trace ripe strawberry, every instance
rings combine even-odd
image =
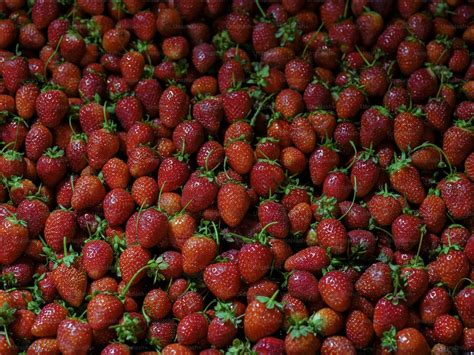
[[[132,86],[138,83],[143,75],[145,63],[145,59],[141,53],[137,51],[129,51],[122,56],[120,62],[120,69],[123,77],[127,83],[127,84]]]
[[[421,68],[412,73],[409,78],[407,84],[407,89],[412,98],[414,102],[423,102],[428,98],[435,95],[438,89],[438,81],[436,76],[431,69]]]
[[[449,249],[451,247],[445,247],[441,253],[437,258],[435,262],[435,269],[440,281],[446,284],[450,289],[454,289],[460,280],[468,276],[469,272],[469,264],[468,260],[466,256],[462,251]]]
[[[76,232],[76,228],[75,213],[65,210],[60,209],[52,212],[48,217],[45,224],[44,233],[45,240],[48,245],[53,251],[58,252],[63,251],[63,245],[64,237],[68,243],[74,238]]]
[[[324,248],[317,246],[310,246],[292,255],[285,261],[284,266],[285,270],[289,271],[296,270],[302,270],[312,272],[320,272],[324,268],[328,266],[330,261],[326,251]]]
[[[125,189],[128,185],[130,178],[129,170],[126,163],[122,160],[118,158],[112,158],[107,161],[102,168],[102,172],[105,182],[110,189],[119,188]]]
[[[23,82],[29,78],[29,73],[27,60],[23,57],[17,56],[9,59],[4,62],[2,66],[2,75],[4,79],[4,84],[6,89],[12,94],[16,93],[23,83]]]
[[[140,120],[143,116],[143,109],[142,105],[140,101],[137,97],[129,96],[125,96],[117,100],[115,108],[115,114],[117,118],[124,130],[128,132],[133,125]]]
[[[402,214],[393,221],[391,228],[394,242],[395,246],[398,250],[405,251],[409,251],[419,244],[420,239],[424,232],[422,221],[420,218],[409,214]]]
[[[427,56],[425,47],[421,41],[414,36],[407,36],[399,45],[397,51],[396,57],[398,65],[403,75],[408,76],[418,69],[423,66]]]
[[[434,335],[437,340],[438,341],[444,344],[454,344],[461,338],[462,334],[463,326],[462,322],[458,319],[450,315],[446,314],[436,318],[434,325]]]
[[[361,349],[367,347],[372,341],[374,336],[374,332],[372,322],[363,312],[357,310],[353,310],[347,317],[345,326],[346,336],[354,345],[357,349]]]
[[[8,18],[5,18],[0,20],[0,29],[2,34],[0,37],[0,49],[5,49],[11,45],[15,40],[17,36],[17,30],[14,21]]]
[[[229,227],[236,227],[241,223],[245,216],[250,205],[250,199],[248,193],[242,185],[230,182],[222,186],[219,190],[217,197],[217,203],[220,216]]]
[[[381,262],[377,262],[369,266],[355,283],[355,289],[361,296],[366,297],[374,301],[379,299],[392,291],[393,287],[390,267],[386,264]]]
[[[0,264],[5,265],[11,264],[21,256],[26,249],[29,239],[27,226],[25,221],[17,218],[16,214],[11,215],[0,220],[0,237],[3,247],[0,254]]]
[[[64,307],[57,303],[48,303],[41,309],[34,322],[31,328],[31,333],[36,337],[55,337],[57,333],[58,326],[68,315],[68,311]]]
[[[363,104],[365,99],[363,94],[361,90],[356,87],[352,85],[346,88],[340,93],[338,98],[336,102],[336,112],[338,117],[342,119],[349,119],[357,115]]]
[[[111,246],[106,242],[102,240],[92,240],[87,242],[86,242],[82,250],[82,265],[85,271],[91,279],[96,280],[101,278],[105,276],[111,267],[113,262],[113,251]]]
[[[423,324],[433,325],[437,317],[443,314],[448,313],[452,306],[452,301],[446,289],[439,287],[434,287],[425,293],[420,303],[420,313],[421,319]]]
[[[388,54],[395,54],[399,45],[403,40],[406,36],[406,25],[404,21],[399,19],[388,25],[382,33],[378,38],[376,44],[376,48],[379,48],[383,51]]]
[[[54,283],[54,285],[62,299],[72,306],[75,307],[79,307],[82,303],[86,294],[87,284],[87,275],[73,266],[68,266],[62,262],[56,269],[52,271],[52,276]]]
[[[222,101],[220,98],[214,97],[208,97],[197,103],[193,106],[193,110],[192,112],[193,118],[197,120],[210,134],[216,134],[220,126],[223,117],[224,111]]]
[[[208,265],[204,271],[204,282],[213,295],[225,301],[234,298],[240,292],[240,274],[237,264],[230,262],[222,262]]]
[[[195,235],[185,241],[182,248],[183,264],[183,271],[189,275],[193,275],[203,271],[210,264],[217,254],[217,245],[215,240],[206,236]]]
[[[388,351],[393,351],[404,352],[415,351],[420,354],[426,354],[430,353],[430,348],[428,344],[426,339],[419,330],[414,328],[408,327],[403,329],[402,329],[397,332],[395,328],[393,328],[385,333],[382,340],[382,346]]]
[[[177,329],[176,337],[178,342],[183,345],[192,345],[198,343],[204,339],[205,339],[208,331],[208,322],[206,317],[201,313],[192,313],[182,318],[179,323]]]
[[[258,210],[258,217],[261,225],[268,228],[265,229],[272,237],[279,238],[284,238],[288,235],[290,226],[288,216],[286,211],[282,204],[272,201],[264,201],[259,205]]]
[[[166,292],[160,289],[153,289],[147,293],[143,302],[143,309],[145,314],[153,320],[159,320],[164,318],[170,313],[172,306],[171,302]]]
[[[37,96],[36,101],[36,112],[38,116],[39,121],[47,127],[49,128],[58,126],[65,117],[69,109],[68,99],[65,93],[61,91],[57,90],[47,90],[42,92]]]
[[[275,333],[280,327],[283,321],[283,315],[281,311],[281,306],[275,299],[278,292],[275,292],[271,298],[260,296],[249,304],[245,312],[244,321],[244,328],[245,336],[250,340],[254,342],[260,339]]]
[[[252,45],[255,51],[260,55],[266,51],[270,49],[274,48],[278,46],[278,41],[275,35],[277,30],[276,26],[272,23],[264,21],[258,22],[253,26],[252,33]]]
[[[39,88],[33,83],[26,83],[21,85],[16,92],[15,99],[15,106],[18,116],[24,119],[28,119],[32,118],[36,111],[36,107],[35,102],[40,93]]]
[[[71,206],[76,210],[92,208],[100,204],[104,198],[106,193],[105,189],[98,177],[91,175],[79,177],[75,184],[73,193],[71,201]]]
[[[364,11],[361,15],[357,17],[356,23],[359,30],[360,34],[361,41],[364,47],[371,47],[376,42],[377,38],[383,30],[384,26],[384,22],[382,17],[377,11]]]
[[[474,134],[470,128],[469,124],[464,121],[456,121],[454,125],[447,129],[447,130],[443,135],[443,143],[442,147],[449,161],[452,166],[457,166],[462,164],[469,154],[474,148]]]
[[[61,353],[70,355],[75,354],[81,355],[83,354],[87,354],[92,343],[93,337],[92,330],[88,323],[79,320],[71,319],[65,319],[59,324],[57,337],[59,349]]]
[[[116,296],[107,294],[98,294],[92,298],[89,302],[87,306],[87,319],[88,323],[93,330],[99,330],[107,328],[112,325],[116,324],[122,317],[123,313],[123,304]]]
[[[124,250],[120,256],[119,263],[120,271],[122,276],[122,280],[127,283],[136,284],[144,277],[146,273],[144,268],[151,259],[151,255],[148,250],[141,247],[141,246],[134,245],[128,247]],[[144,269],[138,273],[137,272],[142,269]]]
[[[339,220],[332,218],[323,219],[317,226],[316,231],[316,236],[318,244],[322,247],[329,250],[332,254],[339,255],[346,253],[347,243],[347,234],[344,226]]]
[[[101,128],[103,123],[108,120],[109,114],[102,105],[95,102],[90,102],[82,105],[79,111],[79,118],[81,129],[89,136],[92,132]]]
[[[318,285],[319,291],[324,302],[335,311],[342,312],[346,311],[351,306],[351,302],[353,291],[353,285],[347,276],[342,271],[330,271],[321,278]]]
[[[264,277],[270,269],[272,263],[273,257],[271,249],[257,242],[254,243],[246,244],[239,250],[238,263],[239,271],[243,280],[249,284],[258,281]]]
[[[425,224],[428,231],[434,233],[439,233],[443,228],[445,224],[446,220],[446,206],[442,198],[439,196],[440,194],[439,190],[435,190],[432,194],[430,190],[430,192],[426,197],[422,203],[419,208],[420,215],[423,219],[424,224]]]
[[[97,129],[92,132],[89,136],[87,144],[87,156],[89,161],[89,165],[94,169],[98,170],[102,168],[107,161],[114,156],[118,152],[119,148],[119,141],[118,137],[114,134],[112,128],[109,129],[106,124],[106,128]]]
[[[413,112],[408,111],[404,112],[400,112],[395,118],[394,123],[394,139],[396,143],[400,150],[405,151],[409,148],[414,148],[419,146],[423,142],[425,127],[423,122],[420,117],[421,112],[415,111]]]
[[[474,296],[474,289],[468,286],[459,291],[454,298],[454,303],[458,314],[466,327],[472,327],[474,317],[473,316],[473,308],[471,307]]]
[[[396,191],[405,196],[408,201],[418,205],[422,203],[426,195],[425,190],[421,182],[418,171],[410,164],[411,161],[403,152],[400,158],[395,157],[394,161],[388,168],[391,184]]]
[[[166,127],[173,128],[177,126],[186,116],[188,112],[189,102],[189,98],[185,92],[181,88],[174,86],[169,86],[163,93],[160,99],[159,106],[159,113],[161,121]]]
[[[128,192],[120,188],[117,188],[110,191],[105,197],[103,201],[103,205],[104,215],[110,227],[118,226],[126,222],[132,213],[135,206],[134,202],[132,198]]]
[[[57,339],[49,338],[39,338],[41,339],[37,339],[31,343],[27,350],[27,353],[32,354],[39,354],[46,353],[57,354],[61,351],[59,351],[59,347]]]
[[[329,140],[314,151],[311,156],[309,160],[309,168],[312,181],[314,185],[321,185],[329,172],[338,166],[340,159],[338,152],[333,143]]]
[[[438,184],[437,189],[441,191],[441,197],[445,203],[448,210],[454,219],[461,219],[466,218],[472,215],[474,201],[473,197],[474,191],[474,186],[472,182],[470,182],[464,174],[450,174]]]
[[[393,124],[390,118],[390,114],[385,107],[376,106],[368,109],[369,110],[364,111],[361,117],[360,140],[363,147],[368,148],[372,145],[372,147],[376,147],[389,136],[393,130]]]
[[[382,336],[384,332],[389,331],[393,327],[397,330],[403,329],[408,320],[408,308],[404,301],[398,300],[390,300],[386,298],[380,298],[376,304],[374,310],[373,325],[375,333],[378,337]],[[398,296],[394,296],[395,298]]]
[[[63,179],[66,174],[67,170],[67,161],[64,155],[64,151],[56,146],[51,148],[46,149],[42,156],[38,159],[36,167],[38,176],[45,185],[49,187],[54,187]]]
[[[276,163],[272,163],[265,161],[260,161],[255,164],[252,168],[250,175],[250,185],[255,191],[259,196],[265,197],[277,191],[278,187],[282,184],[284,179],[284,175],[283,171]]]

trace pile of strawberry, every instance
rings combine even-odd
[[[470,0],[259,0],[172,0],[168,2],[137,0],[0,0],[0,350],[0,354],[217,354],[355,354],[359,352],[382,354],[446,354],[474,350],[474,37],[474,3]]]

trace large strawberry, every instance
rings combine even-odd
[[[426,192],[422,184],[418,170],[411,165],[411,161],[403,152],[400,158],[395,156],[394,161],[388,168],[391,184],[396,191],[405,196],[408,201],[415,204],[421,204],[426,196]]]
[[[57,337],[59,349],[62,353],[70,355],[75,354],[87,354],[92,343],[93,337],[93,333],[91,328],[88,323],[80,320],[72,319],[65,319],[59,324]]]
[[[64,263],[61,263],[52,273],[54,284],[61,298],[74,307],[79,307],[83,301],[86,293],[87,285],[87,277],[85,273],[73,266],[68,266]]]
[[[318,285],[319,291],[324,302],[334,310],[340,312],[346,311],[351,305],[351,301],[353,293],[353,285],[349,278],[341,271],[330,271],[321,278]]]
[[[463,219],[471,216],[474,209],[474,185],[463,173],[454,173],[449,175],[440,182],[437,187],[441,192],[441,196],[450,214],[456,219]]]
[[[29,239],[29,235],[26,222],[20,219],[14,214],[0,220],[0,241],[3,247],[0,253],[0,264],[7,265],[12,263],[21,256],[27,246]]]
[[[249,304],[245,312],[244,321],[244,331],[247,338],[254,342],[266,336],[268,336],[276,332],[280,327],[283,320],[283,315],[281,311],[281,306],[275,299],[278,293],[276,291],[271,298],[260,296]]]
[[[220,187],[217,197],[217,204],[220,216],[227,225],[231,227],[236,227],[241,223],[245,216],[250,205],[250,198],[244,186],[240,184],[230,182]]]

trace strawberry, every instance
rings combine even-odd
[[[145,275],[145,268],[150,260],[152,256],[148,250],[136,245],[133,245],[128,247],[124,250],[120,256],[119,262],[119,266],[123,281],[129,283],[133,285],[138,283]]]
[[[404,21],[400,19],[398,19],[387,26],[382,33],[378,38],[376,44],[376,48],[380,48],[384,52],[388,54],[393,54],[397,51],[399,44],[403,41],[406,36],[406,25]]]
[[[450,315],[446,314],[440,316],[436,318],[434,325],[434,335],[437,340],[438,341],[444,344],[454,344],[461,338],[462,334],[463,326],[462,322],[458,319]]]
[[[26,83],[21,85],[16,92],[15,99],[15,107],[18,115],[24,119],[30,119],[34,115],[36,110],[36,106],[35,102],[40,93],[39,88],[33,83]]]
[[[154,179],[148,176],[142,176],[135,180],[132,186],[131,193],[136,205],[146,207],[156,204],[159,193],[158,185]]]
[[[425,47],[421,41],[414,36],[407,36],[399,45],[397,51],[396,57],[399,68],[403,75],[408,76],[421,67],[424,63],[426,59],[427,55]]]
[[[170,128],[174,128],[184,119],[188,112],[189,98],[185,92],[181,88],[174,86],[169,86],[163,93],[160,99],[159,106],[159,113],[161,121],[164,125]],[[178,106],[179,110],[175,110]]]
[[[378,146],[381,142],[385,140],[387,136],[390,136],[393,129],[393,124],[390,119],[390,114],[385,107],[376,106],[368,109],[369,110],[364,111],[361,117],[360,140],[363,147],[368,148],[372,145],[374,147]]]
[[[129,51],[122,56],[120,62],[120,68],[122,75],[128,85],[134,85],[140,81],[144,71],[145,59],[141,53],[136,51]]]
[[[41,339],[37,339],[31,343],[27,350],[28,353],[33,354],[39,354],[48,352],[52,354],[58,354],[59,352],[59,347],[57,339],[47,338],[39,338]]]
[[[242,185],[230,182],[222,186],[219,190],[217,197],[217,203],[220,216],[227,225],[231,227],[237,227],[242,221],[250,205],[250,199],[245,189]]]
[[[39,121],[47,127],[49,128],[58,126],[65,117],[69,109],[67,97],[65,93],[59,90],[47,90],[42,92],[37,96],[36,101],[36,112],[38,116]]]
[[[400,150],[405,151],[409,148],[413,148],[418,146],[422,143],[423,139],[424,131],[424,124],[420,117],[420,113],[418,111],[412,112],[408,111],[399,113],[395,118],[394,123],[394,138],[395,142],[400,149]]]
[[[59,325],[68,315],[68,311],[62,306],[57,303],[48,303],[41,309],[34,322],[31,328],[31,333],[36,337],[52,337],[56,336],[57,330]]]
[[[386,264],[381,262],[377,262],[369,266],[355,283],[355,289],[361,296],[366,297],[374,301],[379,299],[389,293],[392,292],[393,288],[390,267]]]
[[[356,23],[360,34],[361,41],[364,47],[371,47],[376,42],[377,38],[383,30],[384,24],[383,18],[378,12],[374,11],[364,11],[361,15],[357,17]]]
[[[387,331],[383,335],[382,342],[382,346],[385,351],[389,351],[406,352],[415,351],[420,354],[430,354],[430,348],[425,337],[424,337],[420,331],[414,328],[407,327],[398,331],[394,327]]]
[[[290,232],[295,233],[303,233],[307,231],[311,223],[312,219],[312,212],[311,208],[309,204],[305,202],[301,202],[295,206],[288,212],[288,216],[290,225]]]
[[[299,92],[291,89],[284,89],[277,94],[275,101],[275,111],[282,115],[286,119],[291,118],[303,112],[304,108],[304,104],[302,96]]]
[[[242,321],[235,319],[236,312],[236,306],[230,303],[218,303],[215,309],[216,313],[216,317],[210,322],[208,329],[207,338],[208,342],[215,346],[217,348],[223,348],[228,346],[231,344],[237,333],[237,326]]]
[[[87,306],[87,319],[88,323],[93,330],[97,330],[104,329],[108,327],[117,323],[121,318],[123,314],[123,305],[121,301],[114,295],[102,294],[98,294],[92,298],[89,302]]]
[[[309,330],[307,326],[303,325],[296,325],[290,329],[290,331],[285,338],[285,350],[287,354],[299,354],[304,353],[311,354],[315,354],[320,347],[320,341],[318,337]]]
[[[176,337],[178,342],[183,345],[193,345],[206,338],[208,330],[208,321],[206,317],[201,313],[192,313],[182,318],[178,324]]]
[[[411,161],[403,152],[400,158],[395,157],[394,161],[388,168],[391,183],[394,189],[401,194],[403,194],[409,202],[416,204],[421,204],[425,197],[426,193],[420,179],[418,171],[410,164]]]
[[[56,269],[52,271],[52,276],[54,283],[54,285],[62,299],[72,306],[75,307],[79,307],[82,303],[86,294],[87,282],[87,275],[73,266],[68,266],[62,262]],[[58,330],[58,338],[59,336],[59,329]],[[60,324],[59,328],[62,328]]]
[[[189,275],[193,275],[202,271],[210,264],[217,254],[217,245],[215,240],[206,236],[195,235],[185,241],[182,248],[183,264],[183,271]]]
[[[402,267],[400,272],[400,276],[404,283],[403,289],[404,291],[407,303],[410,306],[419,300],[425,294],[428,289],[429,285],[428,275],[426,271],[420,266],[422,265],[414,264],[412,267],[410,264],[406,267]]]
[[[268,227],[266,230],[270,236],[277,238],[284,238],[288,235],[290,226],[288,216],[286,211],[282,204],[272,201],[264,201],[259,205],[258,210],[258,216],[261,226]]]
[[[87,354],[92,343],[93,337],[92,330],[89,324],[80,320],[70,319],[65,319],[59,324],[57,337],[59,349],[63,354]]]
[[[408,214],[402,214],[393,221],[391,228],[394,242],[395,246],[398,250],[405,251],[409,251],[419,244],[420,239],[424,233],[425,228],[423,228],[422,220],[418,217]]]
[[[331,140],[328,141],[315,150],[312,154],[309,160],[309,168],[312,181],[314,185],[321,185],[329,172],[330,171],[337,167],[340,161],[340,158],[337,150]]]
[[[245,119],[248,115],[252,107],[252,100],[247,91],[241,90],[231,91],[225,92],[222,96],[222,105],[225,115],[226,120],[230,123],[238,120]]]
[[[101,128],[103,123],[109,118],[109,114],[105,108],[101,105],[95,102],[87,103],[82,105],[79,111],[79,118],[81,129],[89,136],[92,132]]]
[[[49,208],[44,202],[39,199],[24,199],[18,206],[16,213],[18,218],[25,221],[27,224],[30,238],[37,237],[44,229],[46,221],[49,215]]]
[[[74,238],[76,231],[76,218],[74,213],[63,209],[59,209],[51,212],[47,219],[45,223],[44,232],[45,241],[52,250],[56,252],[59,252],[63,250],[63,243],[65,238],[68,243]]]
[[[353,291],[353,285],[346,275],[340,271],[330,271],[321,278],[318,285],[319,291],[324,302],[334,310],[340,312],[344,312],[351,306],[351,302]]]
[[[110,189],[119,188],[125,189],[129,183],[130,177],[129,171],[126,163],[122,160],[118,158],[110,158],[104,165],[102,169],[103,178],[105,182]]]
[[[100,180],[94,176],[90,175],[88,176],[83,176],[79,177],[75,184],[73,193],[71,201],[71,205],[75,210],[79,210],[83,209],[92,208],[96,206],[101,203],[105,196],[106,192]]]
[[[283,320],[283,315],[281,311],[281,306],[275,299],[278,293],[277,290],[271,298],[260,296],[249,304],[245,312],[244,321],[244,328],[245,336],[250,340],[254,342],[262,338],[270,335],[276,332],[280,327]]]
[[[463,322],[467,327],[471,327],[473,323],[473,310],[471,306],[474,295],[473,288],[468,286],[459,291],[454,298],[454,303],[458,314]]]
[[[17,33],[17,30],[14,21],[8,18],[5,18],[0,20],[0,27],[2,35],[0,37],[0,49],[4,49],[8,47],[15,41]]]
[[[272,263],[273,257],[271,249],[257,242],[254,243],[246,244],[239,250],[238,263],[239,271],[243,280],[249,284],[258,281],[264,277],[270,269]]]
[[[428,98],[435,95],[438,89],[438,81],[436,76],[431,69],[421,68],[413,72],[409,77],[407,84],[407,89],[412,98],[414,102],[423,102]]]
[[[193,106],[192,114],[193,118],[197,120],[211,135],[217,133],[224,115],[224,110],[221,98],[214,97],[210,97],[202,100],[197,103]]]
[[[285,261],[284,266],[285,270],[289,271],[296,270],[302,270],[312,272],[319,272],[324,268],[328,266],[330,261],[328,256],[326,250],[321,247],[317,246],[310,246],[292,255]]]
[[[240,292],[240,273],[237,265],[229,262],[223,262],[208,265],[204,272],[204,281],[209,290],[217,297],[225,301],[234,297]]]
[[[107,194],[103,200],[103,205],[104,215],[110,227],[118,226],[124,223],[129,218],[133,211],[135,205],[133,200],[129,193],[123,189],[119,188],[116,188],[107,193]]]
[[[325,339],[322,344],[321,349],[321,354],[328,354],[337,353],[352,354],[352,355],[357,353],[355,348],[351,341],[347,338],[343,336],[332,336]]]
[[[346,336],[354,345],[358,349],[364,348],[368,346],[372,341],[374,336],[374,332],[372,322],[363,312],[357,310],[353,310],[347,317],[345,326]]]
[[[364,95],[360,89],[352,85],[346,88],[340,93],[338,98],[336,102],[336,112],[338,117],[342,119],[349,119],[357,115],[363,104],[365,99]]]
[[[4,79],[4,84],[6,89],[12,94],[16,93],[23,83],[23,82],[29,78],[29,73],[27,60],[23,57],[18,56],[7,60],[3,63],[2,70],[2,75]]]
[[[0,220],[0,236],[3,247],[0,256],[0,263],[3,265],[11,264],[21,256],[26,248],[29,240],[26,222],[17,218],[16,213]]]
[[[433,233],[437,233],[441,232],[446,221],[446,206],[443,200],[440,196],[440,190],[434,190],[429,193],[426,197],[422,203],[419,208],[420,216],[422,217],[428,231]]]
[[[464,174],[455,174],[457,173],[449,175],[438,184],[437,188],[441,193],[441,197],[446,205],[449,213],[456,219],[462,219],[472,215],[474,199],[472,198],[474,191],[474,186],[472,182],[470,182]]]
[[[229,164],[231,168],[237,172],[237,173],[242,175],[246,174],[251,170],[254,163],[254,153],[252,148],[250,144],[244,141],[232,141],[229,145],[225,147],[225,154]]]
[[[86,242],[82,249],[82,265],[85,271],[91,279],[97,280],[105,276],[109,270],[113,262],[113,251],[111,246],[107,242],[100,240],[93,240]]]
[[[252,45],[257,54],[261,55],[266,51],[270,49],[274,48],[278,46],[278,41],[275,36],[277,30],[276,25],[270,22],[262,21],[257,23],[253,26],[252,33]]]
[[[382,336],[384,332],[389,331],[393,327],[397,330],[403,329],[408,319],[408,309],[404,301],[398,300],[396,299],[396,295],[394,300],[390,300],[386,298],[380,298],[376,304],[374,310],[373,325],[375,333],[378,337]]]
[[[274,193],[283,182],[284,178],[284,174],[283,171],[276,163],[264,161],[258,161],[252,168],[250,172],[250,185],[255,191],[259,196],[265,197],[272,193]]]
[[[451,249],[448,245],[448,247],[444,247],[441,253],[437,258],[435,262],[435,269],[440,281],[446,284],[450,289],[454,289],[460,280],[468,276],[469,272],[469,265],[468,260],[465,254],[461,251],[455,249]]]
[[[115,109],[115,114],[117,118],[124,130],[128,132],[133,125],[140,120],[143,116],[143,108],[141,102],[137,97],[130,96],[126,96],[119,99],[116,104]]]
[[[329,250],[332,254],[339,255],[346,253],[347,243],[347,234],[344,226],[339,220],[332,218],[323,219],[317,226],[316,231],[316,237],[319,245],[324,248]]]
[[[434,287],[426,292],[422,299],[420,303],[420,313],[421,319],[423,324],[433,325],[437,317],[444,314],[448,313],[452,306],[452,301],[446,289],[439,287]]]
[[[93,131],[89,136],[87,144],[87,156],[89,161],[89,165],[94,169],[101,169],[107,161],[111,158],[118,152],[119,148],[119,140],[117,136],[113,133],[113,128],[109,128],[110,123],[106,122],[105,124],[105,128],[98,129]]]
[[[137,97],[140,101],[146,113],[147,113],[152,117],[157,117],[159,114],[159,101],[162,94],[162,89],[159,83],[154,79],[141,79],[135,87],[135,93]]]
[[[452,166],[457,166],[462,164],[469,154],[474,148],[474,135],[472,131],[473,130],[468,127],[472,127],[464,121],[456,121],[454,125],[447,129],[447,130],[443,135],[443,139],[442,148],[448,158],[449,162]]]
[[[64,155],[64,151],[59,148],[60,147],[54,146],[56,147],[48,148],[38,160],[37,163],[37,172],[38,176],[46,186],[51,187],[55,186],[63,179],[66,174],[67,170],[67,161]]]
[[[159,320],[165,318],[171,310],[172,306],[171,302],[166,292],[160,289],[153,289],[147,293],[143,302],[143,309],[145,314],[153,320]]]

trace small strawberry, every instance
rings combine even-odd
[[[342,119],[349,119],[355,117],[358,113],[364,103],[365,98],[363,92],[356,86],[351,85],[346,88],[340,93],[336,102],[336,112],[338,117]]]
[[[66,210],[59,209],[51,212],[47,219],[45,223],[44,232],[44,237],[46,242],[51,249],[56,252],[61,252],[63,249],[63,243],[65,239],[68,242],[72,241],[75,235],[76,231],[76,218],[74,213]]]
[[[240,290],[240,273],[238,267],[235,263],[227,262],[209,264],[204,271],[204,282],[213,295],[225,301],[237,296]]]
[[[468,276],[469,272],[469,263],[467,258],[465,254],[461,251],[456,249],[455,247],[447,246],[442,249],[441,254],[437,258],[434,265],[438,277],[440,281],[446,284],[450,289],[454,289],[456,286],[463,278]]]
[[[140,81],[144,71],[145,59],[141,53],[137,51],[129,51],[122,56],[120,62],[120,69],[123,77],[129,85],[134,85]]]
[[[329,172],[338,166],[340,159],[338,152],[331,140],[328,141],[315,150],[312,154],[309,160],[309,168],[312,181],[314,185],[321,185]]]
[[[433,325],[437,317],[444,314],[448,313],[452,306],[452,301],[446,289],[441,287],[433,287],[425,293],[420,303],[419,309],[420,311],[420,316],[423,324]]]
[[[452,115],[452,110],[446,100],[442,99],[429,99],[427,103],[423,109],[425,113],[427,123],[431,126],[437,130],[441,132],[445,132],[449,128],[451,124]]]
[[[426,196],[425,190],[421,182],[418,171],[411,164],[411,159],[407,158],[403,151],[401,157],[399,158],[395,156],[394,162],[388,167],[390,177],[390,181],[394,189],[401,194],[405,196],[408,201],[415,204],[421,204]]]
[[[192,174],[184,186],[181,199],[182,207],[191,212],[198,212],[203,210],[210,206],[216,199],[218,192],[218,186],[214,182],[212,177],[208,177],[205,173],[197,172]]]
[[[385,351],[408,352],[414,351],[419,354],[430,354],[430,348],[425,337],[424,337],[420,331],[414,328],[407,327],[398,331],[395,327],[390,328],[390,329],[383,333],[382,340],[381,344]]]
[[[347,234],[344,225],[339,220],[332,218],[327,218],[318,223],[316,230],[316,237],[319,245],[324,248],[329,250],[332,254],[339,255],[346,253],[347,243]]]
[[[427,68],[421,68],[413,72],[409,77],[407,84],[407,89],[412,98],[414,102],[423,102],[428,98],[435,95],[438,89],[438,81],[436,76],[431,69]]]
[[[254,243],[246,244],[240,249],[238,257],[238,266],[242,279],[249,284],[258,281],[264,277],[270,269],[273,260],[273,256],[270,248],[260,243],[256,242]]]
[[[285,270],[289,271],[296,270],[303,270],[311,272],[320,272],[324,268],[328,266],[330,262],[329,258],[325,249],[321,247],[317,246],[310,246],[292,255],[285,261],[284,266]]]
[[[335,311],[342,312],[346,311],[351,306],[351,302],[353,291],[353,287],[352,283],[344,273],[340,271],[330,271],[321,278],[318,285],[319,291],[324,302]]]
[[[65,93],[59,90],[51,90],[53,89],[41,92],[36,99],[36,112],[38,116],[39,121],[47,127],[54,127],[58,126],[65,117],[69,109],[68,99]]]
[[[374,336],[374,332],[372,322],[363,312],[357,310],[353,310],[347,317],[345,326],[346,336],[354,345],[357,349],[361,349],[367,347],[372,341]]]
[[[472,130],[472,125],[470,125],[464,121],[456,121],[455,124],[446,130],[443,135],[443,139],[442,148],[452,166],[457,166],[462,164],[469,154],[474,148],[474,134]]]
[[[165,318],[171,310],[172,306],[171,302],[166,292],[160,289],[153,289],[148,292],[145,297],[143,303],[143,309],[145,314],[153,320],[159,320]]]
[[[42,156],[38,159],[36,168],[38,176],[45,185],[49,187],[54,187],[63,179],[66,174],[67,170],[67,161],[63,150],[56,146],[55,147],[49,148],[44,152]]]
[[[264,201],[259,205],[258,210],[258,216],[261,226],[269,226],[266,230],[270,236],[277,238],[284,238],[288,235],[290,227],[288,215],[283,205],[273,201]]]
[[[114,126],[109,122],[104,123],[104,128],[98,129],[93,131],[89,136],[87,144],[87,156],[89,161],[89,165],[93,168],[98,170],[102,168],[107,161],[111,158],[118,152],[119,148],[119,141],[118,137],[114,133]]]
[[[398,250],[405,251],[409,251],[419,244],[420,239],[425,232],[425,228],[422,223],[422,220],[418,217],[408,214],[402,214],[393,221],[391,228],[394,242],[395,246]]]
[[[208,321],[204,314],[200,313],[192,313],[182,318],[179,323],[177,328],[176,337],[178,342],[183,345],[192,345],[198,343],[206,338],[208,330]]]
[[[441,193],[441,197],[445,203],[449,213],[453,216],[454,219],[463,219],[472,215],[474,201],[473,197],[474,191],[474,184],[463,174],[455,173],[449,175],[438,184],[437,188]]]
[[[75,184],[73,193],[71,201],[71,205],[73,209],[78,210],[92,208],[100,204],[104,198],[106,193],[105,189],[102,184],[100,180],[96,176],[90,175],[88,176],[83,176],[79,177]]]
[[[421,41],[414,36],[407,36],[399,45],[397,51],[396,57],[398,65],[403,75],[408,76],[421,67],[424,63],[426,59],[427,55],[425,47]]]
[[[183,264],[183,272],[189,275],[193,275],[203,271],[210,264],[217,254],[217,244],[215,240],[206,236],[196,235],[186,240],[182,248]]]
[[[348,354],[352,354],[352,355],[357,353],[355,348],[351,341],[347,337],[343,336],[336,335],[336,336],[327,337],[323,342],[321,348],[321,353],[324,354],[341,353]]]
[[[434,325],[434,335],[437,340],[438,341],[443,344],[454,344],[460,339],[462,335],[463,325],[461,321],[453,316],[446,314],[436,318]]]
[[[93,330],[98,330],[105,329],[112,325],[116,324],[122,317],[124,308],[122,303],[117,296],[106,294],[96,294],[89,302],[87,306],[87,319],[88,323]]]
[[[72,306],[75,307],[79,307],[82,303],[86,294],[87,284],[87,275],[73,266],[68,266],[64,263],[61,263],[56,269],[52,271],[52,276],[54,283],[54,285],[62,299]],[[61,323],[58,330],[58,338],[61,327]]]
[[[392,134],[393,130],[393,123],[390,118],[390,112],[385,108],[381,106],[374,106],[363,112],[361,119],[360,137],[361,145],[366,148],[372,147],[376,147]]]
[[[125,189],[128,185],[130,178],[130,176],[127,164],[122,160],[118,158],[111,158],[103,165],[102,172],[104,180],[107,185],[111,190],[115,188],[121,188]]]
[[[160,99],[159,107],[159,111],[161,122],[166,126],[170,128],[174,128],[184,119],[188,112],[189,98],[185,92],[181,88],[174,86],[169,86],[163,93]],[[175,109],[179,107],[179,110]]]
[[[258,161],[252,168],[250,175],[250,185],[255,191],[259,196],[265,197],[272,193],[275,193],[280,185],[283,183],[284,177],[284,173],[282,169],[275,163],[266,161]]]
[[[31,333],[36,337],[52,337],[56,336],[58,327],[61,322],[68,316],[68,311],[64,307],[57,303],[48,303],[41,309],[34,322],[31,328]]]
[[[395,117],[393,131],[394,129],[394,139],[396,143],[400,150],[406,151],[410,148],[414,148],[419,146],[423,142],[425,127],[423,122],[420,117],[422,110],[418,111],[405,111],[401,112]]]
[[[374,301],[379,299],[389,293],[392,292],[393,288],[391,273],[390,267],[386,264],[381,262],[377,262],[369,266],[355,283],[355,289],[361,296],[366,297]]]
[[[245,216],[250,205],[250,198],[244,186],[230,182],[220,187],[217,197],[217,204],[220,216],[225,223],[230,227],[236,227],[241,223]]]
[[[398,330],[403,329],[408,320],[408,308],[405,302],[397,299],[397,295],[392,299],[387,299],[387,297],[380,298],[376,304],[374,311],[373,324],[374,330],[376,335],[380,337],[382,336],[384,332],[389,331],[393,327]]]
[[[109,226],[113,227],[118,226],[126,222],[132,213],[135,206],[133,199],[128,192],[121,188],[117,188],[110,191],[105,197],[103,201],[103,207],[105,219],[108,221]]]
[[[459,315],[466,327],[471,327],[474,323],[474,319],[473,308],[471,307],[474,296],[474,289],[472,285],[464,288],[455,295],[454,300],[454,304]]]
[[[82,265],[84,268],[84,270],[91,279],[95,280],[100,279],[105,276],[111,267],[113,262],[113,250],[111,246],[106,242],[102,240],[92,240],[85,243],[82,249]]]

